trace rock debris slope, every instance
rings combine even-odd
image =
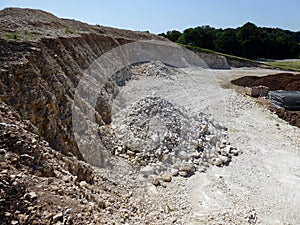
[[[0,124],[0,164],[1,168],[0,177],[0,212],[1,224],[101,224],[122,224],[126,223],[133,224],[150,224],[154,223],[161,224],[167,223],[171,224],[176,216],[176,212],[158,211],[161,207],[156,199],[152,199],[145,191],[146,184],[144,179],[137,176],[133,179],[125,179],[117,173],[97,169],[71,155],[64,155],[50,147],[48,142],[42,139],[36,134],[37,128],[28,121],[23,121],[18,113],[1,101]],[[163,217],[168,214],[168,218]]]

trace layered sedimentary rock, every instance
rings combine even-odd
[[[135,32],[90,25],[72,20],[60,19],[48,13],[38,10],[9,8],[1,11],[0,16],[1,37],[0,42],[0,59],[1,63],[0,78],[0,96],[3,101],[18,111],[23,119],[29,120],[37,127],[39,135],[49,142],[51,147],[63,153],[71,153],[82,159],[82,155],[79,151],[72,132],[72,106],[75,89],[85,69],[96,59],[104,53],[120,45],[134,41],[156,39],[162,38],[145,32]],[[116,87],[116,82],[104,81],[103,87],[110,86],[112,91],[102,90],[96,109],[98,108],[96,117],[99,124],[108,124],[110,120],[110,107],[109,102],[113,97]]]

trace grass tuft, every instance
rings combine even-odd
[[[6,32],[5,37],[10,40],[13,39],[18,39],[18,34],[16,33],[7,33]]]

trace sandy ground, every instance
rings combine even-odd
[[[244,153],[233,159],[229,166],[221,167],[211,166],[206,173],[198,172],[190,178],[175,178],[160,195],[165,195],[181,213],[182,217],[177,224],[268,224],[272,225],[287,224],[300,224],[300,129],[291,126],[270,112],[250,98],[241,94],[242,88],[232,87],[229,80],[247,75],[264,75],[278,72],[262,69],[205,70],[197,68],[185,68],[170,80],[162,78],[145,77],[139,80],[131,80],[122,90],[121,95],[128,105],[140,98],[150,95],[157,95],[162,96],[173,103],[186,107],[191,113],[204,112],[211,115],[214,119],[228,128],[230,142]],[[152,190],[155,195],[159,194]]]

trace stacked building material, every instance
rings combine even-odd
[[[281,107],[285,108],[289,110],[300,110],[300,91],[290,91],[278,90],[276,91],[270,91],[268,96],[272,104],[277,107]]]

